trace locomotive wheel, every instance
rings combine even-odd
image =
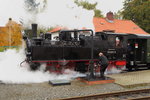
[[[136,65],[134,65],[135,72],[136,71],[138,70],[138,66]]]
[[[147,69],[150,69],[150,64],[147,64]]]
[[[127,69],[128,71],[132,71],[132,66],[128,65],[127,64]]]
[[[86,66],[87,67],[85,64],[86,63],[81,62],[77,62],[76,64],[75,71],[77,71],[83,73],[87,72]]]
[[[30,63],[30,69],[34,71],[39,69],[40,65],[40,63]]]

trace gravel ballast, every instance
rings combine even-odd
[[[48,82],[32,84],[0,84],[0,100],[52,100],[61,98],[65,98],[79,96],[88,95],[104,93],[110,92],[114,92],[128,90],[137,89],[150,88],[150,85],[134,87],[132,88],[124,88],[119,85],[112,83],[105,84],[93,85],[88,85],[78,80],[73,80],[71,83],[71,85],[55,86],[50,85]]]

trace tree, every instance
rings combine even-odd
[[[114,18],[117,19],[122,19],[122,14],[120,10],[116,13],[114,13]]]
[[[75,0],[75,3],[79,6],[81,6],[85,9],[89,10],[93,10],[94,12],[94,17],[103,17],[103,15],[102,15],[100,10],[98,9],[96,9],[97,3],[97,2],[93,4],[90,3],[86,1],[81,1]]]
[[[150,33],[150,26],[149,28],[150,24],[150,0],[126,0],[124,3],[124,7],[122,13],[124,19],[128,19],[133,21],[134,22],[142,28],[147,32]]]
[[[102,15],[100,10],[98,9],[94,9],[94,17],[103,17],[103,15]]]

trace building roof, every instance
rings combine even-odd
[[[114,33],[122,33],[137,34],[149,34],[147,33],[143,30],[137,25],[133,22],[130,20],[121,20],[117,19],[109,20],[106,18],[95,18],[97,17],[93,18],[94,28],[95,26],[95,32],[110,31],[114,31]]]
[[[106,32],[121,33],[136,34],[146,34],[144,35],[148,34],[132,21],[130,20],[126,20],[114,19],[114,16],[112,12],[108,12],[106,15],[106,18],[95,17],[93,18],[93,22],[95,30],[95,32]],[[57,27],[52,30],[49,32],[56,32],[61,30],[65,28],[62,27]]]
[[[50,31],[48,32],[54,33],[52,32],[57,32],[63,29],[63,27],[60,27],[58,26],[56,27]]]
[[[63,30],[68,30],[68,28],[64,27],[60,27],[58,26],[48,32],[53,33]],[[88,28],[85,27],[82,28],[83,30]],[[73,29],[72,28],[72,30],[73,30]]]

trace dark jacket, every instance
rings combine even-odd
[[[109,62],[106,56],[102,55],[103,56],[99,56],[100,64],[102,65],[106,65],[107,64],[108,66]]]

